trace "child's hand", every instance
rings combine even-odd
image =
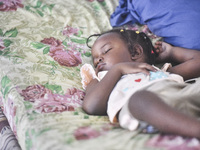
[[[155,47],[154,45],[157,55],[158,53],[158,58],[157,56],[156,61],[157,63],[170,62],[171,49],[172,51],[173,46],[167,43],[159,41],[158,41],[155,43]]]
[[[125,63],[120,63],[116,65],[120,71],[122,75],[128,74],[139,73],[143,73],[147,75],[149,75],[149,71],[157,71],[153,66],[146,63],[134,62],[123,62]]]

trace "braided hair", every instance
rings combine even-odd
[[[136,48],[135,50],[135,45],[140,45],[143,49],[144,55],[145,53],[147,63],[152,64],[156,63],[155,62],[155,57],[156,53],[152,43],[148,36],[145,33],[137,31],[122,29],[114,29],[107,31],[101,34],[94,34],[88,37],[87,41],[87,45],[90,49],[91,48],[88,43],[90,39],[90,38],[95,36],[99,37],[105,34],[110,33],[117,33],[123,41],[127,44],[128,48],[129,51],[132,56],[136,55],[135,54]]]

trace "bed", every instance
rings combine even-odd
[[[82,109],[82,102],[84,95],[84,91],[81,84],[80,67],[86,63],[92,63],[90,50],[86,45],[86,40],[89,35],[102,32],[112,28],[109,21],[110,16],[118,4],[118,0],[32,0],[0,0],[0,105],[0,149],[33,150],[81,150],[79,149],[89,150],[93,149],[108,150],[126,149],[153,150],[159,149],[168,150],[183,149],[188,150],[200,149],[200,145],[199,140],[192,138],[185,138],[174,135],[165,135],[160,133],[152,134],[146,134],[139,131],[130,132],[120,128],[118,124],[111,124],[106,116],[94,116],[86,114]],[[146,32],[153,41],[160,39],[149,31],[147,27],[134,24],[124,27]]]

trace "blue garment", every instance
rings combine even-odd
[[[187,48],[192,49],[200,50],[200,0],[120,0],[119,5],[111,16],[110,20],[112,27],[121,26],[127,24],[132,24],[136,23],[148,25],[149,29],[156,35],[162,37],[164,41],[171,44],[175,46]]]
[[[150,71],[150,79],[148,80],[152,81],[157,79],[161,79],[166,78],[168,77],[167,73],[162,71],[158,71],[154,72]]]

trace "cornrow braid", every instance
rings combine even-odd
[[[89,42],[91,37],[95,37],[94,36],[99,38],[101,36],[108,33],[117,33],[123,41],[127,44],[129,52],[133,56],[135,55],[135,51],[136,51],[135,47],[137,44],[141,46],[143,48],[144,54],[145,54],[147,63],[152,64],[156,63],[155,62],[155,56],[157,55],[152,43],[150,39],[145,33],[137,31],[129,30],[127,30],[123,28],[117,28],[105,32],[101,34],[94,34],[88,37],[87,41],[87,45],[90,49],[91,48],[88,43]]]

